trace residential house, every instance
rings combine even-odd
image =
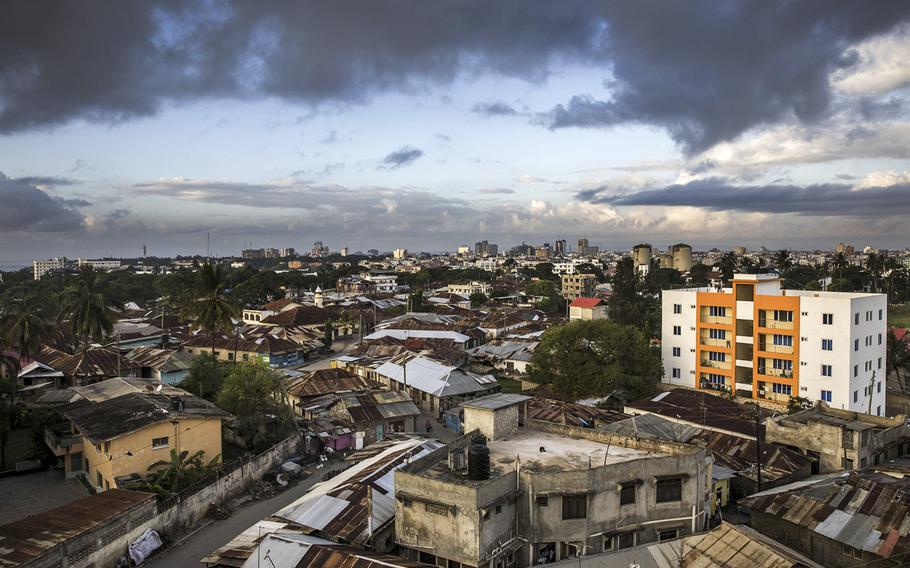
[[[129,362],[114,352],[103,348],[91,347],[73,354],[68,353],[45,345],[34,360],[41,364],[41,371],[36,367],[24,375],[20,374],[20,378],[27,384],[32,384],[33,379],[44,383],[47,378],[49,369],[62,373],[62,377],[54,376],[56,387],[87,385],[124,374],[129,366]]]
[[[130,363],[129,376],[143,378],[151,378],[163,383],[177,385],[188,375],[194,356],[186,351],[178,351],[148,347],[141,347],[132,350],[126,356]]]
[[[67,476],[82,475],[98,492],[118,487],[118,479],[135,474],[146,477],[150,465],[158,461],[169,459],[170,450],[193,452],[203,451],[207,461],[221,456],[221,422],[230,415],[207,401],[178,388],[142,379],[123,379],[117,378],[93,385],[74,389],[81,399],[57,409],[59,414],[69,423],[65,430],[47,430],[45,438],[50,448],[64,463],[64,470]]]
[[[608,311],[607,303],[600,298],[576,297],[569,305],[569,321],[585,320],[588,321],[595,320],[606,319]]]
[[[303,361],[304,357],[300,346],[297,342],[271,335],[267,335],[253,339],[216,335],[214,339],[215,356],[219,361],[228,362],[250,362],[257,361],[274,368],[282,368]],[[184,344],[185,351],[191,355],[207,354],[212,352],[213,341],[210,335],[200,333],[187,340]]]
[[[349,422],[354,432],[363,432],[362,440],[365,445],[380,441],[390,434],[403,433],[413,433],[417,431],[417,421],[420,411],[406,392],[380,391],[358,394],[352,393],[340,395],[328,406],[328,414]]]
[[[500,566],[504,568],[531,566],[604,551],[677,538],[704,529],[709,508],[710,462],[705,449],[694,445],[631,437],[528,419],[525,408],[529,397],[501,394],[471,401],[464,409],[466,434],[439,451],[401,469],[396,476],[395,538],[410,558],[438,566]]]
[[[302,376],[286,379],[286,388],[289,400],[297,415],[302,416],[302,406],[314,399],[328,395],[343,393],[358,393],[380,389],[380,383],[365,378],[341,368],[331,368],[303,372]]]
[[[497,392],[502,388],[492,375],[481,375],[443,364],[428,357],[409,353],[403,353],[379,365],[375,370],[375,379],[391,390],[399,390],[407,392],[424,413],[440,418],[445,411],[471,399]]]
[[[847,568],[861,566],[890,567],[906,566],[910,551],[910,539],[906,530],[910,523],[910,466],[889,464],[837,475],[830,474],[810,483],[802,482],[776,488],[745,498],[739,502],[750,512],[752,528],[830,568]]]
[[[527,367],[530,362],[534,349],[539,345],[539,341],[523,341],[496,339],[468,351],[472,360],[487,363],[496,369],[511,374],[526,374]]]
[[[910,454],[910,427],[904,414],[889,418],[834,408],[819,400],[814,407],[794,414],[775,417],[766,422],[766,441],[773,442],[793,448],[817,459],[819,463],[818,474],[848,469],[861,468],[882,463],[889,459]]]

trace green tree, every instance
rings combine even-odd
[[[843,272],[847,269],[850,264],[848,259],[846,255],[842,252],[837,252],[832,259],[831,263],[834,270],[834,273],[838,279],[843,279]]]
[[[472,307],[477,307],[481,306],[487,302],[488,298],[484,293],[480,292],[476,292],[471,294],[469,298],[471,303]]]
[[[195,326],[210,333],[211,337],[211,354],[215,358],[215,341],[216,333],[220,331],[230,333],[233,329],[233,319],[239,314],[239,309],[226,292],[227,278],[227,270],[225,264],[213,264],[207,261],[199,267],[196,283],[195,299],[188,304],[184,311],[184,315],[193,321]]]
[[[6,305],[0,315],[0,343],[18,351],[20,360],[28,360],[40,351],[41,347],[49,332],[49,327],[46,321],[40,316],[38,307],[33,301],[32,296],[23,288],[21,294]]]
[[[689,283],[693,286],[707,286],[710,282],[708,277],[711,271],[711,267],[700,263],[692,266],[689,272]]]
[[[725,281],[729,281],[733,279],[734,274],[737,270],[739,263],[737,256],[734,252],[731,251],[724,254],[715,266],[719,269]]]
[[[773,261],[778,271],[782,274],[788,270],[793,266],[793,260],[790,251],[786,249],[779,249],[774,255]]]
[[[217,398],[217,406],[237,417],[238,432],[251,449],[256,450],[263,449],[286,434],[291,423],[290,408],[283,402],[282,375],[261,364],[237,364],[225,379]],[[277,428],[270,427],[273,419],[277,421]]]
[[[649,395],[655,391],[662,374],[662,366],[659,351],[651,346],[649,338],[639,329],[608,320],[575,321],[567,325],[550,328],[543,335],[540,343],[533,353],[529,371],[530,379],[536,382],[552,384],[555,391],[571,397],[600,396],[608,395],[615,390],[624,390],[633,398]]]
[[[813,407],[814,405],[812,401],[807,398],[796,396],[792,396],[788,399],[787,406],[787,414],[790,415]]]
[[[644,281],[637,272],[630,257],[625,257],[618,262],[612,279],[612,294],[608,300],[609,314],[610,319],[621,324],[633,326],[643,330],[649,335],[659,328],[659,292],[648,291]]]
[[[877,253],[871,252],[866,254],[864,265],[869,274],[872,284],[873,291],[877,293],[881,290],[880,284],[882,280],[885,267],[885,259],[884,255]]]
[[[73,335],[77,340],[81,340],[83,352],[87,349],[91,341],[99,341],[113,333],[113,323],[116,316],[108,304],[99,273],[89,268],[83,268],[75,282],[65,288],[59,295],[60,314],[62,318],[68,320],[69,326]]]
[[[204,461],[205,451],[199,450],[192,454],[187,451],[179,452],[171,448],[168,459],[159,460],[149,466],[147,471],[151,474],[146,480],[130,487],[139,490],[152,490],[160,495],[165,496],[175,493],[204,477],[217,468],[221,458],[220,453],[207,463]]]
[[[910,349],[905,338],[898,339],[893,329],[888,331],[886,351],[886,366],[887,376],[894,376],[897,380],[903,394],[907,394],[905,379],[905,375],[910,372]]]
[[[211,400],[215,399],[221,387],[222,379],[224,375],[223,364],[209,353],[205,353],[197,356],[193,359],[189,373],[180,383],[180,387],[198,396]]]
[[[323,342],[326,348],[330,348],[333,342],[334,338],[334,326],[331,318],[324,323],[323,338]]]

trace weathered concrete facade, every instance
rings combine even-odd
[[[491,445],[491,478],[475,481],[466,476],[467,448],[476,429],[447,446],[396,473],[396,539],[412,558],[441,566],[494,567],[508,568],[536,565],[541,558],[556,560],[684,535],[703,529],[710,504],[711,466],[704,447],[649,439],[636,439],[616,434],[528,420],[525,426]]]
[[[818,402],[815,407],[789,416],[783,416],[767,421],[765,441],[789,446],[818,457],[820,474],[846,469],[861,468],[878,464],[886,460],[906,454],[910,447],[910,428],[904,415],[889,418],[832,408],[823,402]]]

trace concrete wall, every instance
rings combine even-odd
[[[662,339],[661,350],[664,374],[663,379],[665,383],[693,388],[697,386],[695,349],[697,344],[696,326],[697,316],[696,293],[690,290],[663,290],[662,295]],[[680,368],[680,377],[675,379],[672,375],[672,368]],[[680,304],[682,313],[674,314],[674,304]],[[674,325],[680,327],[681,335],[677,336],[673,334]],[[679,348],[680,356],[673,356],[673,347]]]
[[[277,444],[268,450],[251,458],[238,468],[185,498],[173,498],[173,504],[167,501],[160,503],[153,500],[77,538],[69,540],[30,566],[45,567],[99,567],[116,565],[117,560],[127,553],[128,545],[149,528],[156,530],[166,538],[173,539],[200,521],[213,504],[221,503],[238,494],[289,457],[297,453],[300,439],[295,435]]]
[[[517,431],[519,419],[519,405],[513,405],[505,408],[494,410],[464,407],[464,431],[468,432],[477,429],[489,440],[501,439]]]

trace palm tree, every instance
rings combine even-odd
[[[778,270],[781,274],[790,269],[793,265],[791,254],[787,249],[779,249],[774,255],[774,262]]]
[[[83,353],[87,348],[91,340],[99,341],[113,332],[114,311],[109,307],[101,286],[98,274],[90,268],[83,268],[75,282],[63,290],[58,297],[60,308],[60,318],[68,320],[70,329],[76,339],[82,343]]]
[[[175,493],[187,484],[191,483],[201,478],[215,468],[220,458],[220,454],[207,464],[202,461],[206,452],[199,450],[190,455],[188,451],[179,452],[175,449],[170,449],[169,459],[156,461],[148,467],[148,471],[153,473],[152,478],[146,481],[148,486],[160,492]]]
[[[884,256],[880,254],[871,252],[866,255],[865,266],[872,279],[873,289],[876,292],[880,291],[879,282],[884,270]]]
[[[831,263],[838,276],[838,280],[843,278],[843,271],[849,266],[849,262],[846,256],[843,252],[837,252],[834,256]]]
[[[738,261],[736,254],[732,252],[725,253],[718,262],[717,265],[721,272],[725,280],[731,280],[737,269]]]
[[[887,341],[886,362],[886,366],[887,376],[895,376],[897,379],[903,394],[907,394],[904,378],[905,373],[910,372],[910,347],[904,338],[898,339],[895,334],[892,328],[888,333]]]
[[[228,296],[226,291],[227,277],[227,271],[224,264],[213,264],[207,261],[199,267],[197,286],[197,299],[192,301],[185,309],[185,315],[192,320],[198,328],[208,331],[211,335],[211,354],[215,360],[215,337],[218,330],[229,334],[233,329],[233,318],[238,315],[239,309]]]
[[[24,289],[22,295],[9,303],[4,311],[0,316],[0,343],[16,349],[19,354],[19,361],[28,360],[40,350],[41,346],[49,331],[46,321],[38,314],[38,308],[34,303],[31,297]]]

